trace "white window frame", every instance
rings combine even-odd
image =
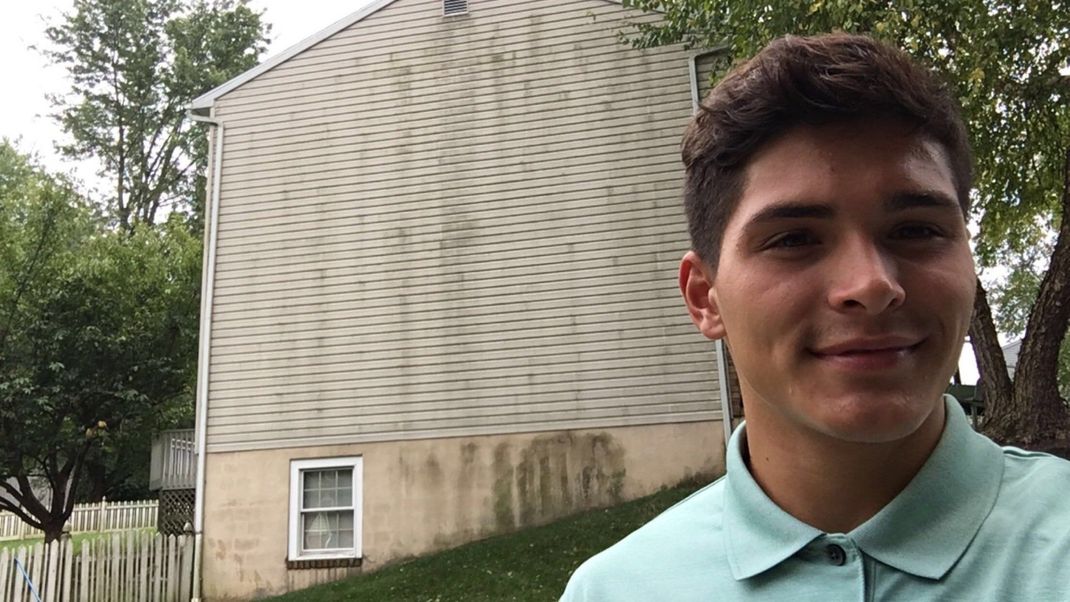
[[[347,559],[362,558],[362,505],[363,473],[361,456],[300,460],[291,460],[290,467],[289,541],[288,560],[294,561],[301,560]],[[306,552],[302,551],[303,534],[301,530],[301,514],[303,499],[303,473],[310,470],[328,470],[331,469],[352,469],[352,498],[354,515],[353,520],[353,539],[354,547],[350,549],[333,550],[329,552]]]

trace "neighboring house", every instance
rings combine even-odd
[[[1010,378],[1013,379],[1015,374],[1022,343],[1022,339],[1018,339],[1001,347],[1002,351]]]
[[[963,406],[976,426],[984,414],[985,401],[983,397],[983,391],[979,386],[979,378],[976,365],[976,361],[971,344],[968,342],[964,344],[959,364],[960,368],[956,373],[947,391],[952,394]],[[1015,374],[1022,341],[1018,339],[1001,347],[1009,375],[1012,380]]]
[[[647,494],[690,477],[723,471],[723,359],[692,327],[675,285],[678,261],[688,246],[681,200],[680,137],[693,108],[694,57],[678,47],[640,51],[621,45],[616,34],[631,11],[610,0],[381,0],[195,101],[192,114],[211,123],[210,202],[197,430],[204,437],[202,503],[204,597],[213,601],[279,593],[464,542]]]

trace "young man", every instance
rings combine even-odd
[[[899,51],[865,37],[841,35],[779,39],[727,76],[710,94],[684,135],[683,156],[687,171],[685,199],[693,248],[680,263],[679,284],[692,319],[705,337],[726,340],[738,370],[746,420],[730,440],[726,474],[576,570],[562,599],[569,601],[812,600],[1070,600],[1070,463],[1042,454],[998,446],[972,430],[957,402],[942,395],[956,366],[971,314],[976,282],[965,219],[971,184],[971,156],[957,105],[935,78]]]

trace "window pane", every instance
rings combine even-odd
[[[303,508],[315,508],[320,506],[320,499],[319,492],[321,477],[320,471],[304,471],[303,486]]]
[[[320,492],[320,497],[318,507],[336,507],[339,505],[337,501],[337,490],[333,489],[325,489]]]
[[[318,524],[318,517],[312,514],[302,515],[303,545],[303,549],[307,550],[314,549],[320,549],[323,547],[322,536],[322,532],[317,530]]]
[[[333,469],[329,470],[313,470],[305,471],[305,475],[303,491],[303,509],[310,509],[336,507],[351,507],[353,502],[352,487],[352,469]]]
[[[316,550],[353,548],[353,515],[351,511],[329,511],[327,512],[313,512],[304,514],[303,539],[306,550]]]

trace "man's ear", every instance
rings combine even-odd
[[[714,340],[725,337],[725,330],[721,315],[716,302],[713,284],[713,275],[698,254],[693,251],[688,251],[681,260],[679,272],[679,286],[692,320],[699,330],[708,338]]]

